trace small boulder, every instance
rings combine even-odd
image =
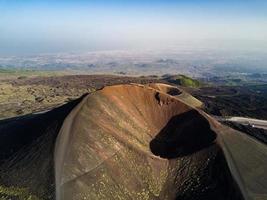
[[[35,101],[40,102],[41,102],[45,99],[44,98],[39,96],[40,97],[37,97],[36,96]]]

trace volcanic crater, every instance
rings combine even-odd
[[[243,195],[228,166],[218,138],[218,129],[220,124],[200,110],[192,107],[176,98],[161,91],[148,86],[133,84],[125,84],[106,87],[88,95],[74,108],[65,120],[56,141],[54,158],[56,182],[56,195],[57,199],[152,199],[179,199],[184,200],[235,199],[243,199]],[[169,92],[174,95],[180,95],[172,88]]]

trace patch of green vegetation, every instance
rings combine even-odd
[[[0,77],[17,77],[19,79],[23,79],[28,77],[29,76],[44,76],[61,75],[62,73],[63,72],[55,71],[46,71],[40,70],[24,69],[10,68],[6,68],[0,67]]]
[[[267,94],[267,84],[259,84],[257,85],[252,85],[248,86],[249,89],[253,91],[256,91],[258,93]]]
[[[167,81],[171,82],[172,83],[186,87],[191,87],[195,88],[200,87],[204,84],[202,83],[201,82],[197,80],[184,75],[175,75],[177,76],[173,76],[167,79]]]
[[[244,81],[241,79],[230,79],[226,80],[226,81],[225,85],[228,86],[238,86],[244,84]]]
[[[33,195],[29,192],[27,188],[12,187],[14,186],[8,187],[0,186],[0,199],[9,199],[16,198],[20,200],[39,200],[41,199],[34,195]]]
[[[14,74],[27,74],[36,73],[36,72],[35,70],[21,69],[14,69],[4,68],[0,68],[0,73],[3,74],[13,75]]]

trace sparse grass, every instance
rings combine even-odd
[[[0,119],[18,116],[40,111],[49,110],[79,97],[84,94],[92,92],[107,85],[130,83],[146,83],[154,81],[156,79],[142,79],[134,77],[126,77],[106,75],[79,75],[65,76],[61,74],[60,76],[46,76],[36,75],[31,76],[29,75],[25,76],[21,74],[18,76],[4,75],[0,73]],[[6,74],[9,72],[4,70]]]
[[[91,91],[89,89],[82,89],[68,88],[66,89],[62,88],[58,88],[42,85],[29,85],[15,86],[11,84],[4,83],[0,83],[0,119],[5,118],[12,117],[24,114],[46,110],[56,107],[77,98],[86,93]],[[37,100],[41,98],[43,100]]]
[[[8,187],[0,186],[0,198],[1,200],[10,199],[16,198],[20,200],[42,200],[36,196],[31,194],[27,188],[13,187],[14,186]]]

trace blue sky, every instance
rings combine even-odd
[[[84,51],[128,48],[167,44],[191,40],[245,40],[255,40],[264,42],[267,41],[267,1],[261,0],[179,0],[174,1],[168,0],[162,1],[158,0],[112,1],[58,0],[48,0],[44,1],[38,0],[0,0],[0,54],[46,53]]]

